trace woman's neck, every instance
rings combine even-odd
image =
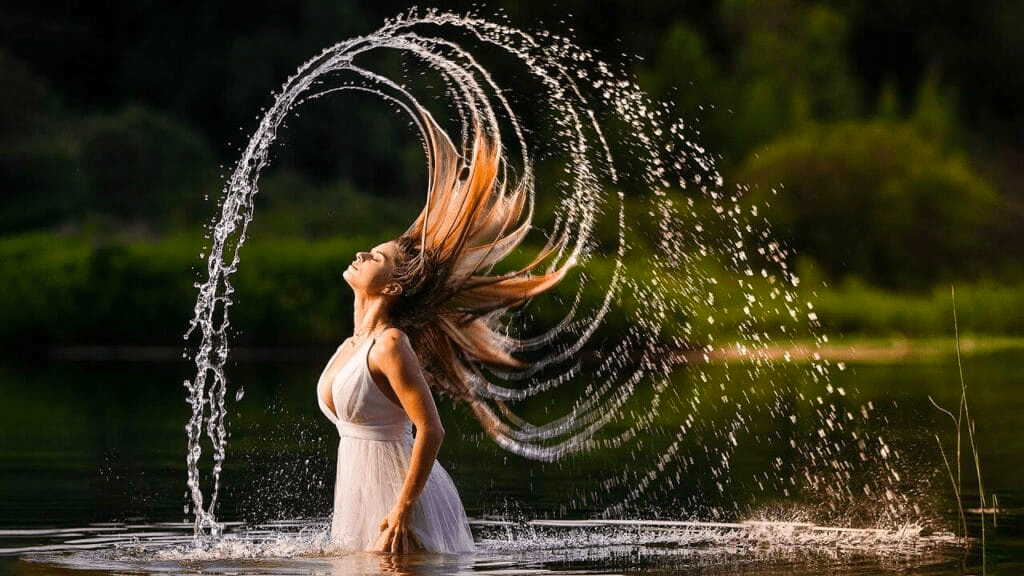
[[[368,298],[357,294],[355,299],[354,308],[353,337],[365,337],[379,333],[390,324],[387,303],[382,297]]]

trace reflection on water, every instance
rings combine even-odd
[[[41,573],[58,568],[123,573],[233,574],[238,573],[307,574],[490,574],[593,571],[605,573],[618,568],[673,567],[677,572],[704,571],[713,566],[727,566],[753,574],[773,574],[783,564],[799,573],[814,573],[826,566],[845,570],[916,569],[945,570],[956,567],[962,554],[951,534],[925,535],[917,527],[899,531],[838,529],[803,523],[766,522],[724,523],[648,521],[473,521],[479,552],[470,555],[337,553],[327,548],[325,522],[299,520],[248,527],[232,524],[223,538],[197,546],[187,523],[90,526],[76,529],[0,531],[0,538],[7,542],[25,539],[34,542],[31,546],[4,548],[0,552],[21,555],[20,573]]]
[[[440,458],[457,483],[470,515],[482,519],[472,526],[482,551],[470,557],[423,556],[397,560],[371,555],[326,556],[316,551],[317,521],[279,522],[279,518],[325,518],[330,512],[333,430],[318,416],[309,388],[320,366],[313,360],[299,363],[244,364],[234,367],[234,377],[247,383],[246,397],[235,405],[229,424],[233,448],[225,473],[231,488],[224,502],[224,517],[238,521],[230,526],[236,553],[219,558],[174,557],[175,550],[192,547],[192,525],[185,518],[181,426],[186,409],[179,393],[184,364],[57,362],[0,366],[0,486],[0,573],[38,574],[86,568],[96,573],[115,572],[316,574],[357,573],[428,574],[465,573],[834,574],[956,574],[981,572],[977,544],[961,569],[961,551],[939,535],[956,527],[955,500],[946,478],[936,472],[935,434],[948,434],[947,425],[928,402],[929,394],[941,404],[955,406],[960,387],[954,362],[854,365],[832,380],[861,402],[873,401],[887,431],[887,440],[905,450],[907,460],[918,463],[911,487],[931,497],[935,518],[923,533],[823,530],[794,521],[756,524],[561,522],[539,519],[588,518],[588,512],[564,513],[565,495],[589,482],[599,482],[608,453],[555,465],[527,461],[507,454],[485,439],[470,419],[440,402],[448,433]],[[1024,574],[1024,477],[1019,473],[1024,457],[1024,387],[1019,386],[1019,353],[965,357],[964,369],[974,410],[986,487],[998,496],[1002,510],[997,527],[988,526],[988,574]],[[766,442],[740,448],[732,464],[738,477],[763,468],[763,460],[777,456]],[[680,508],[668,493],[634,518],[710,520],[707,515]],[[795,520],[815,503],[794,501],[789,509],[750,511],[746,518]],[[750,421],[753,436],[771,436],[772,422]],[[687,374],[681,373],[678,387],[685,390]],[[970,532],[980,535],[974,513]],[[964,494],[969,507],[977,495]]]

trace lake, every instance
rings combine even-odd
[[[954,424],[928,401],[955,410],[961,393],[955,355],[900,362],[853,362],[831,374],[831,385],[845,389],[850,409],[871,401],[874,426],[902,451],[903,489],[924,507],[925,524],[907,534],[816,523],[811,499],[749,498],[741,478],[760,474],[766,462],[786,454],[785,435],[800,434],[799,425],[782,433],[772,419],[755,413],[743,420],[746,434],[733,451],[730,473],[736,480],[704,508],[687,505],[709,480],[692,468],[671,488],[661,485],[627,512],[612,518],[599,512],[617,496],[600,494],[605,477],[636,466],[643,472],[651,464],[624,462],[625,452],[599,451],[558,463],[534,462],[500,451],[465,413],[445,400],[438,401],[448,434],[439,457],[460,490],[481,551],[465,557],[414,555],[399,559],[367,554],[330,557],[288,554],[316,539],[330,511],[335,433],[316,406],[313,386],[330,351],[303,351],[235,364],[229,373],[233,385],[244,384],[244,397],[229,403],[229,440],[218,517],[229,522],[229,543],[203,554],[176,554],[191,542],[191,520],[185,512],[185,423],[189,416],[182,381],[192,374],[186,362],[120,359],[99,361],[72,350],[46,361],[5,361],[0,373],[0,573],[31,574],[84,570],[100,573],[447,574],[451,573],[812,574],[870,574],[892,572],[916,574],[1024,574],[1024,389],[1019,373],[1024,352],[1013,350],[964,356],[963,365],[985,489],[999,499],[998,525],[987,524],[984,556],[979,541],[967,552],[950,538],[958,523],[956,500],[935,436],[945,443],[948,458],[954,458]],[[976,510],[978,498],[969,448],[964,451],[964,507]],[[704,394],[680,369],[677,393]],[[701,420],[704,427],[730,425],[731,416],[715,413]],[[707,368],[712,380],[730,381],[728,364]],[[743,384],[795,394],[801,391],[764,381]],[[979,514],[968,510],[969,533],[980,540]],[[644,431],[652,453],[660,449],[658,429]],[[705,438],[697,434],[681,453],[698,453]],[[774,383],[805,368],[792,366],[776,371]],[[673,428],[673,414],[660,414],[657,425]]]

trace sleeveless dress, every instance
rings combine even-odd
[[[405,481],[412,450],[412,424],[404,409],[387,397],[373,381],[369,371],[367,357],[374,341],[370,339],[358,348],[349,360],[339,369],[330,383],[324,378],[341,349],[334,354],[323,371],[317,386],[318,404],[323,412],[335,425],[339,434],[338,456],[331,535],[331,548],[352,551],[371,550],[380,533],[379,525],[392,509]],[[435,460],[428,480],[412,511],[412,529],[427,551],[446,553],[470,552],[475,549],[463,506],[451,478]],[[331,395],[336,413],[330,410],[324,400],[327,394]]]

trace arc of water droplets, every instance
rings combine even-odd
[[[453,31],[497,48],[526,68],[546,97],[535,104],[546,116],[545,145],[565,160],[567,176],[544,187],[562,194],[547,237],[566,239],[550,266],[569,261],[579,265],[579,284],[562,320],[538,335],[508,334],[518,353],[542,352],[522,371],[494,371],[476,384],[504,418],[500,446],[530,458],[551,461],[593,448],[622,446],[651,426],[663,402],[678,412],[690,401],[687,418],[655,468],[608,478],[607,489],[628,488],[624,501],[607,509],[614,513],[641,496],[660,475],[676,474],[666,482],[671,487],[694,460],[678,453],[682,439],[699,428],[696,398],[683,399],[671,386],[670,374],[681,361],[678,351],[696,348],[697,326],[714,324],[713,293],[717,280],[694,272],[704,260],[713,260],[735,276],[738,288],[753,304],[753,261],[764,261],[761,276],[779,276],[782,287],[772,292],[795,320],[800,319],[792,289],[798,281],[786,265],[786,253],[771,237],[755,209],[742,208],[738,191],[726,193],[712,154],[687,139],[688,129],[663,105],[654,105],[634,83],[570,41],[543,31],[533,34],[475,17],[430,11],[409,13],[388,22],[377,32],[333,45],[301,66],[285,84],[255,131],[225,188],[220,217],[213,228],[206,273],[186,338],[200,332],[195,378],[185,382],[193,414],[187,426],[188,485],[197,534],[219,532],[215,512],[227,437],[224,422],[232,283],[252,217],[259,173],[269,162],[269,149],[288,114],[304,102],[348,89],[373,94],[405,111],[425,135],[420,113],[427,113],[405,84],[355,64],[359,55],[375,50],[395,50],[410,55],[440,74],[466,143],[475,124],[498,136],[503,124],[510,127],[520,156],[517,176],[528,185],[528,215],[535,213],[532,149],[511,103],[489,72],[462,45],[431,33]],[[528,423],[506,407],[505,402],[521,401],[572,382],[581,387],[576,404],[565,414],[543,424]],[[605,349],[602,360],[592,369],[584,368],[578,357],[613,309],[627,314],[630,327]],[[736,336],[755,361],[753,373],[771,369],[760,358],[770,340],[750,318],[740,323]],[[746,421],[741,411],[723,428],[705,433],[728,438],[715,468],[718,490],[726,480],[730,454]],[[603,299],[588,309],[584,305],[584,279],[590,265],[598,265],[611,260]],[[840,457],[835,408],[817,415],[830,423],[828,441],[806,446],[803,453],[834,461]],[[211,496],[204,504],[199,467],[204,429],[212,447]],[[629,405],[638,389],[649,380],[651,396],[643,411]],[[844,490],[816,472],[810,481],[841,497]],[[599,437],[608,424],[626,418],[633,424],[624,431]],[[602,125],[619,123],[614,151]],[[816,361],[809,374],[815,383],[826,375],[824,364]],[[781,415],[788,409],[777,391],[771,414]],[[666,324],[682,320],[681,335],[666,333]],[[710,354],[714,345],[700,343],[700,350]],[[622,299],[628,296],[633,308],[625,311]],[[832,465],[849,477],[848,467]],[[754,402],[744,390],[747,405]]]

